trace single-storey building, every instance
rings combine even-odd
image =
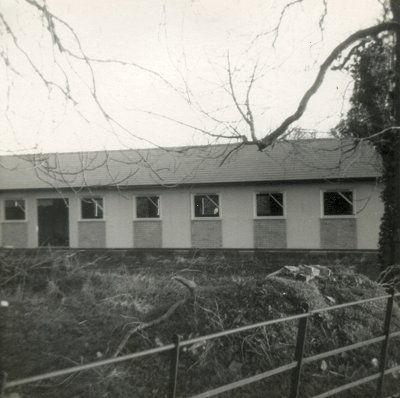
[[[380,199],[380,159],[371,146],[365,143],[355,146],[351,140],[319,139],[315,140],[280,141],[261,153],[254,145],[224,145],[170,148],[10,156],[0,156],[0,247],[32,248],[50,246],[80,248],[209,248],[376,249],[383,206]]]

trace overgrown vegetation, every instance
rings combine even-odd
[[[104,257],[82,263],[73,254],[69,256],[49,253],[48,257],[6,256],[1,257],[1,299],[10,301],[4,333],[2,337],[6,354],[4,362],[10,380],[110,357],[128,331],[139,324],[156,318],[187,294],[187,289],[172,278],[179,275],[196,283],[196,295],[179,307],[167,321],[133,334],[124,348],[123,353],[132,352],[170,343],[175,332],[185,339],[260,321],[303,312],[306,308],[313,309],[384,294],[383,288],[366,277],[341,266],[320,269],[320,275],[307,282],[297,278],[290,272],[268,275],[260,265],[229,264],[226,258],[157,258],[149,255],[133,267],[128,257],[120,264],[112,264]],[[293,360],[297,323],[290,322],[253,330],[191,346],[182,352],[179,376],[178,396],[184,397],[285,364]],[[165,397],[169,371],[169,354],[162,354],[153,357],[95,369],[26,386],[15,391],[22,397],[96,398]],[[355,307],[323,313],[312,317],[308,331],[306,356],[381,335],[385,302],[374,302]],[[305,366],[302,381],[302,396],[311,396],[335,386],[375,373],[380,350],[377,344]],[[290,378],[285,374],[221,396],[238,397],[265,397],[266,387],[272,397],[285,396]],[[352,390],[340,397],[373,397],[373,385],[365,385]],[[399,391],[400,375],[387,376],[386,395]],[[390,348],[390,366],[400,362],[400,350],[398,339],[394,339]],[[400,327],[400,313],[395,306],[393,327],[397,331]]]
[[[395,107],[400,105],[395,102],[396,95],[395,88],[397,83],[395,69],[394,44],[396,40],[391,33],[386,33],[381,36],[363,40],[360,44],[353,49],[344,68],[354,78],[354,88],[350,100],[351,107],[346,116],[338,125],[335,134],[353,137],[359,140],[369,140],[381,156],[382,160],[382,178],[383,190],[381,196],[384,207],[384,213],[381,221],[379,245],[380,261],[383,269],[399,262],[397,257],[398,249],[398,238],[396,234],[399,210],[398,205],[398,164],[399,134],[396,117],[399,112]]]

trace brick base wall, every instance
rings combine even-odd
[[[287,248],[286,229],[286,220],[274,219],[261,219],[259,220],[254,220],[254,244],[255,248]]]
[[[321,219],[320,226],[321,248],[324,249],[357,249],[357,220],[353,218],[335,218],[333,219]]]
[[[133,240],[134,238],[133,246],[136,248],[162,248],[162,226],[161,221],[133,221]]]
[[[191,244],[193,248],[222,248],[222,224],[221,220],[194,220],[191,224]]]
[[[79,247],[86,248],[102,248],[106,247],[106,229],[105,222],[101,221],[82,221],[78,223],[78,243]]]
[[[7,246],[19,248],[23,248],[28,246],[28,226],[26,222],[11,222],[9,223],[2,223],[1,227],[2,235],[2,246]]]

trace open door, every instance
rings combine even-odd
[[[69,212],[68,199],[54,199],[38,199],[38,234],[39,246],[56,246],[69,247]]]

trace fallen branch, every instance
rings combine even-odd
[[[164,314],[157,318],[148,322],[144,322],[139,324],[139,325],[128,331],[118,346],[112,357],[117,357],[123,349],[133,334],[148,328],[159,324],[165,321],[170,318],[173,314],[180,306],[185,304],[189,299],[195,297],[195,292],[196,284],[192,281],[180,276],[177,276],[172,279],[184,285],[189,291],[191,295],[185,295],[185,297],[170,306]]]

